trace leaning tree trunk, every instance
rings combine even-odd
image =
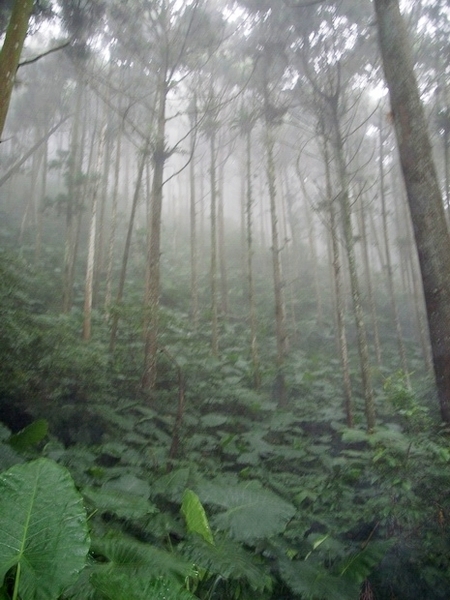
[[[441,416],[444,422],[450,422],[450,239],[440,190],[424,113],[414,72],[413,63],[406,27],[400,12],[398,0],[375,0],[379,39],[386,82],[389,89],[392,112],[403,173],[418,252],[428,320],[433,359]]]
[[[9,107],[10,100],[21,53],[27,32],[29,21],[35,0],[15,0],[13,4],[10,20],[8,25],[4,42],[0,54],[0,138],[3,131]]]

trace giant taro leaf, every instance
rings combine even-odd
[[[198,493],[203,503],[211,504],[219,506],[227,510],[216,515],[211,520],[216,527],[223,530],[229,530],[232,537],[240,541],[250,542],[277,534],[284,530],[288,522],[295,514],[296,508],[272,492],[263,488],[256,482],[247,482],[249,483],[226,487],[213,483],[208,483],[198,487]]]
[[[84,565],[89,546],[85,512],[80,494],[76,491],[72,478],[67,470],[49,459],[42,458],[28,463],[14,466],[0,476],[0,583],[11,568],[17,566],[16,577],[20,574],[19,593],[21,600],[51,600],[57,598],[67,587],[73,583]]]

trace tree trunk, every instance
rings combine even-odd
[[[348,347],[345,323],[345,312],[342,275],[342,268],[338,235],[338,229],[336,205],[336,200],[333,196],[330,168],[330,160],[328,146],[328,141],[324,138],[324,157],[326,181],[326,197],[329,216],[329,224],[331,241],[332,263],[332,271],[334,288],[336,325],[338,341],[338,347],[343,379],[344,410],[346,417],[346,422],[348,427],[353,427],[354,422],[353,413],[353,399],[349,364]]]
[[[111,220],[108,247],[108,254],[106,280],[105,303],[104,302],[105,313],[108,318],[112,297],[113,266],[114,260],[114,251],[116,243],[117,223],[118,202],[119,180],[121,160],[121,147],[123,131],[123,121],[118,133],[116,151],[114,173],[114,179],[112,195]]]
[[[80,203],[80,179],[82,164],[82,154],[83,146],[80,142],[79,137],[79,132],[81,116],[82,86],[79,80],[77,85],[74,117],[71,138],[71,146],[70,155],[68,161],[68,173],[66,217],[66,232],[63,277],[63,313],[69,313],[72,307],[73,285],[76,239],[76,223],[75,219],[77,212],[81,210]]]
[[[373,335],[374,333],[374,345],[376,358],[378,366],[380,367],[382,363],[382,355],[375,299],[373,290],[371,268],[369,256],[367,228],[363,192],[361,189],[359,192],[360,200],[358,209],[360,238],[364,268],[368,301],[371,316]]]
[[[246,196],[245,215],[246,235],[247,277],[249,308],[250,328],[250,345],[253,376],[253,381],[255,389],[259,389],[261,384],[261,379],[259,353],[257,337],[257,327],[253,267],[253,198],[252,177],[251,144],[251,130],[249,127],[246,138]]]
[[[41,188],[39,194],[39,198],[36,204],[36,230],[35,247],[34,258],[36,266],[39,262],[41,257],[43,225],[44,201],[46,195],[47,187],[48,159],[48,144],[46,140],[43,150],[43,161],[41,179]]]
[[[144,169],[148,156],[148,142],[142,152],[141,159],[139,163],[136,182],[133,197],[126,239],[124,249],[116,299],[116,308],[112,319],[109,349],[112,353],[115,347],[119,320],[120,316],[118,310],[122,302],[127,269],[131,246],[132,235],[134,227],[136,211],[140,195]]]
[[[217,190],[216,159],[215,132],[213,131],[210,136],[210,187],[211,205],[210,209],[211,229],[211,256],[210,273],[211,295],[211,346],[212,354],[217,358],[219,350],[218,317],[217,262]]]
[[[381,205],[383,237],[386,263],[386,271],[388,287],[388,292],[390,300],[392,316],[395,328],[401,366],[408,386],[410,386],[410,380],[407,366],[406,353],[403,338],[403,334],[395,294],[390,244],[389,241],[387,217],[384,162],[384,154],[382,124],[380,119],[379,136],[379,143],[380,147],[379,152],[379,178]]]
[[[402,18],[397,0],[375,0],[379,39],[386,81],[388,86],[400,157],[418,252],[428,320],[433,360],[442,421],[450,422],[450,239],[437,176],[432,157],[432,152],[424,113],[414,72],[410,46],[405,25]]]
[[[85,283],[83,326],[82,339],[87,342],[91,336],[91,328],[94,284],[94,272],[96,257],[97,225],[97,220],[99,188],[101,183],[101,178],[97,177],[94,185],[91,208],[91,214],[88,245],[88,252]],[[102,169],[104,157],[104,151],[106,140],[106,135],[107,127],[105,123],[100,134],[97,156],[96,175],[100,174]]]
[[[191,301],[191,314],[193,327],[197,329],[199,317],[199,300],[198,277],[198,247],[197,224],[197,208],[196,185],[194,152],[195,150],[195,133],[191,132],[191,159],[189,167],[190,204],[190,263],[191,271],[190,275]],[[191,128],[195,124],[191,122]]]
[[[10,20],[8,25],[4,42],[0,54],[0,139],[3,132],[4,127],[9,107],[10,100],[21,53],[27,32],[29,20],[33,9],[34,0],[15,0],[13,4]]]
[[[228,311],[228,281],[226,260],[225,241],[224,201],[224,176],[225,160],[222,160],[219,165],[218,171],[217,192],[217,208],[218,252],[218,257],[220,276],[221,306],[221,315],[227,315]]]
[[[348,262],[350,283],[356,329],[358,349],[365,406],[365,412],[368,432],[375,428],[375,412],[374,401],[366,331],[361,301],[360,287],[357,273],[350,199],[347,171],[344,156],[344,146],[340,129],[337,111],[337,98],[332,98],[330,103],[333,131],[333,147],[334,155],[337,165],[340,191],[339,198],[345,246]]]
[[[157,370],[157,345],[159,318],[160,277],[161,229],[161,222],[163,195],[164,169],[167,158],[165,141],[166,119],[166,105],[169,88],[166,79],[166,73],[162,73],[160,84],[159,83],[156,131],[156,137],[153,155],[154,169],[151,196],[150,234],[148,238],[147,264],[148,268],[148,287],[145,300],[144,357],[144,367],[141,382],[141,388],[144,393],[151,395],[156,386]]]
[[[280,407],[285,407],[287,402],[284,369],[285,358],[287,353],[287,341],[286,322],[280,254],[280,250],[278,226],[278,218],[276,200],[276,179],[274,153],[273,124],[266,121],[265,144],[266,148],[267,170],[267,180],[269,192],[270,208],[273,276],[275,308],[275,322],[276,344],[277,350],[276,363],[277,371],[274,389],[274,394]]]

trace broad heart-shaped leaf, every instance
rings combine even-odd
[[[191,533],[197,533],[205,540],[211,544],[214,544],[214,538],[204,509],[197,495],[191,490],[188,489],[184,491],[181,511],[185,519],[188,532]]]
[[[203,502],[223,507],[227,510],[217,515],[211,520],[219,529],[228,530],[236,540],[248,542],[272,536],[283,531],[287,523],[295,515],[296,508],[272,492],[263,488],[256,482],[247,482],[249,483],[226,487],[213,483],[206,483],[198,488],[199,496]]]
[[[20,578],[19,593],[21,600],[52,600],[57,598],[67,587],[73,583],[84,566],[89,545],[85,511],[80,494],[76,490],[72,479],[68,471],[49,459],[41,458],[29,463],[14,466],[0,476],[0,583],[4,578],[6,573],[16,565],[20,565]]]

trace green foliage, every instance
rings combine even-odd
[[[190,533],[194,533],[198,534],[207,542],[214,545],[214,538],[204,509],[197,495],[192,490],[186,489],[183,495],[181,510],[186,522],[187,531]]]
[[[7,441],[8,444],[17,451],[23,451],[32,446],[42,441],[47,436],[48,430],[48,422],[44,419],[38,419],[16,434],[12,435]]]
[[[155,513],[157,510],[147,499],[133,493],[111,489],[105,486],[101,489],[84,487],[82,491],[85,499],[94,509],[102,514],[110,514],[115,515],[119,518],[130,519],[130,520],[139,519]]]
[[[96,596],[100,600],[142,600],[149,597],[153,600],[193,600],[197,597],[193,595],[179,584],[175,584],[173,581],[161,579],[149,579],[146,575],[130,577],[120,573],[94,573],[92,577],[92,581],[94,588],[99,592],[100,597]]]
[[[218,528],[230,532],[231,536],[240,541],[249,542],[268,537],[282,532],[295,513],[295,507],[284,501],[274,493],[264,489],[255,480],[247,483],[224,486],[217,483],[206,483],[198,487],[198,492],[204,503],[219,506],[227,510],[215,515],[212,521]]]
[[[215,544],[211,545],[208,541],[198,536],[192,537],[182,545],[181,552],[196,565],[205,570],[209,579],[218,576],[223,579],[246,584],[252,589],[261,593],[265,590],[270,590],[272,586],[272,578],[265,568],[263,560],[253,555],[240,544],[223,535],[217,535]]]
[[[74,582],[85,563],[89,545],[86,522],[86,514],[79,494],[75,489],[70,475],[67,470],[47,459],[42,458],[23,465],[15,465],[0,476],[0,495],[2,502],[2,510],[0,516],[0,581],[11,573],[14,583],[13,599],[19,595],[22,600],[52,600],[58,598],[63,591]]]
[[[49,432],[41,452],[67,467],[85,499],[93,539],[88,567],[64,594],[65,600],[95,600],[154,597],[219,600],[290,600],[330,598],[348,600],[359,597],[363,585],[380,600],[390,600],[392,595],[407,600],[446,600],[450,570],[450,543],[445,533],[450,511],[450,455],[446,433],[434,427],[420,372],[411,376],[411,389],[403,374],[381,369],[377,388],[379,424],[374,433],[345,428],[341,394],[341,375],[330,332],[325,336],[307,310],[302,318],[302,342],[296,343],[285,365],[289,407],[281,411],[272,397],[273,361],[272,312],[270,290],[260,282],[259,310],[263,388],[252,390],[247,325],[235,297],[235,319],[221,322],[221,356],[212,358],[209,347],[209,324],[202,320],[194,331],[187,314],[189,301],[178,282],[188,287],[186,263],[174,264],[163,254],[164,267],[172,280],[163,293],[160,343],[175,357],[186,382],[185,408],[181,425],[179,455],[168,460],[176,419],[178,392],[175,368],[162,352],[159,358],[158,388],[150,401],[137,393],[142,362],[140,269],[130,272],[128,303],[120,307],[121,324],[114,356],[108,353],[108,327],[99,315],[94,316],[94,339],[88,345],[80,341],[81,314],[76,308],[71,315],[41,314],[41,304],[30,300],[33,278],[17,266],[17,273],[3,265],[6,277],[0,282],[3,304],[5,344],[1,398],[49,421]],[[9,429],[0,428],[0,463],[5,469],[25,459],[5,442],[12,437]],[[349,349],[354,387],[356,424],[362,423],[363,403],[359,395],[355,350]],[[40,441],[44,425],[35,425],[16,435],[16,441]],[[230,281],[238,289],[241,277],[230,273]],[[297,300],[300,309],[308,299],[306,290]],[[8,591],[15,567],[7,572]]]

